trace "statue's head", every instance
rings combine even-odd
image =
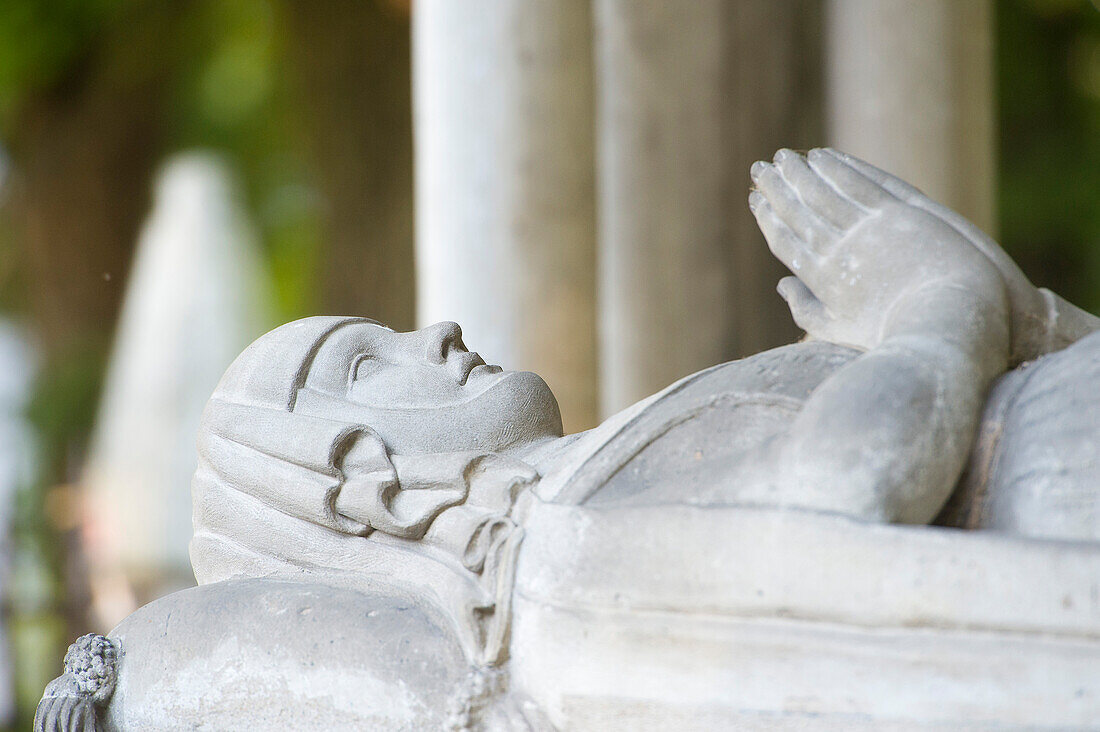
[[[261,437],[266,444],[279,443],[279,450],[260,446],[261,439],[247,439],[263,452],[303,465],[316,463],[316,435],[330,433],[328,428],[318,430],[319,420],[347,430],[336,434],[329,461],[346,479],[335,506],[338,512],[387,533],[406,538],[420,538],[442,510],[465,503],[506,514],[511,502],[506,492],[473,490],[470,479],[487,464],[498,468],[527,446],[563,435],[558,404],[544,381],[534,373],[509,371],[488,364],[464,347],[458,325],[443,322],[415,332],[400,333],[363,318],[313,317],[286,324],[257,339],[230,367],[213,395],[208,413],[224,404],[257,408],[250,420],[257,425],[231,428],[281,433]]]
[[[458,324],[443,322],[414,332],[400,333],[364,318],[311,317],[290,323],[263,335],[238,358],[219,386],[214,398],[285,409],[293,413],[365,425],[378,434],[390,452],[401,454],[442,453],[469,450],[500,452],[517,450],[530,443],[562,435],[562,425],[558,404],[545,382],[535,373],[503,370],[465,348]]]
[[[444,322],[413,332],[399,333],[372,322],[348,322],[325,335],[311,361],[303,388],[298,390],[294,412],[361,423],[373,429],[395,454],[443,453],[468,450],[498,452],[518,449],[530,443],[563,435],[558,404],[545,382],[536,373],[505,370],[488,364],[476,353],[465,349],[458,324]]]

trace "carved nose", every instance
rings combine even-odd
[[[461,338],[462,333],[460,327],[456,322],[444,321],[425,328],[421,331],[425,336],[425,358],[429,361],[436,363],[444,363],[447,359],[449,352],[454,349],[465,350]]]

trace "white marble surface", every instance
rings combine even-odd
[[[574,510],[541,504],[530,517],[517,575],[511,670],[515,689],[531,695],[559,729],[1090,729],[1100,717],[1100,544],[1043,541],[964,530],[867,525],[839,517],[762,509]]]

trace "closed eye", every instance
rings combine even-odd
[[[352,383],[366,378],[381,368],[382,364],[378,359],[369,354],[360,354],[353,362],[350,371],[349,378]]]

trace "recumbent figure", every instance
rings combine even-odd
[[[257,340],[230,367],[208,404],[200,434],[200,465],[194,480],[193,565],[200,585],[241,579],[289,580],[428,607],[426,624],[454,637],[466,661],[481,670],[500,668],[509,653],[512,595],[526,522],[539,504],[660,512],[670,507],[760,507],[841,515],[864,521],[991,528],[1028,536],[1093,541],[1100,538],[1100,412],[1092,385],[1100,360],[1099,320],[1032,284],[995,243],[967,221],[896,178],[848,155],[821,148],[804,156],[782,149],[771,163],[754,164],[749,204],[772,252],[793,272],[778,286],[806,340],[695,373],[584,433],[565,436],[554,396],[538,375],[493,367],[464,347],[457,324],[443,323],[406,334],[362,318],[313,317],[283,326]],[[532,712],[513,707],[493,713],[537,727]],[[141,718],[113,708],[116,726]]]

